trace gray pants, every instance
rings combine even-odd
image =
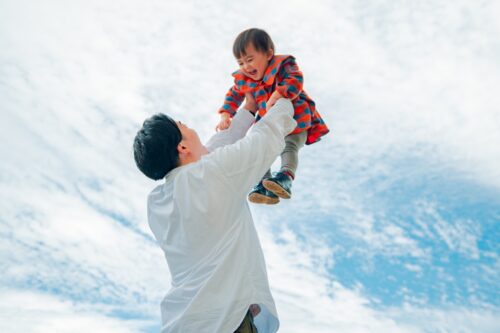
[[[294,178],[298,165],[298,152],[305,144],[307,137],[307,130],[301,133],[289,135],[285,137],[285,147],[281,155],[281,166],[280,171],[283,172],[285,171],[290,173]],[[270,178],[272,175],[269,169],[264,176],[263,179]]]

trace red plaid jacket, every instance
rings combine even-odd
[[[266,112],[266,103],[276,89],[283,97],[291,99],[294,107],[294,118],[297,122],[297,126],[291,134],[296,134],[304,131],[308,132],[306,144],[311,144],[319,141],[321,137],[330,131],[315,108],[315,103],[303,90],[303,75],[296,63],[294,57],[289,55],[275,55],[268,66],[261,81],[255,81],[247,77],[239,70],[233,73],[235,80],[235,84],[230,89],[226,95],[224,105],[219,109],[219,113],[226,112],[233,116],[244,99],[246,93],[251,91],[258,105],[256,121],[262,118]]]

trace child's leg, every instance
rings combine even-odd
[[[285,139],[285,147],[281,155],[281,167],[280,172],[276,173],[272,178],[264,180],[262,182],[264,188],[281,198],[288,199],[291,197],[291,190],[292,184],[298,165],[298,150],[304,146],[307,138],[307,132],[303,132],[298,134],[288,135]]]
[[[280,171],[289,175],[293,179],[295,176],[298,165],[298,152],[305,144],[307,137],[307,131],[296,134],[289,135],[285,137],[285,147],[281,155],[281,167]]]
[[[262,181],[268,179],[272,177],[270,169],[268,169],[262,179],[253,189],[248,196],[250,202],[260,204],[275,204],[279,202],[279,198],[273,193],[264,188]]]

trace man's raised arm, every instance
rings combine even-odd
[[[247,136],[233,144],[229,145],[215,151],[206,158],[215,164],[220,170],[221,175],[227,178],[234,187],[237,192],[245,193],[254,185],[258,182],[279,154],[281,153],[285,146],[284,137],[292,131],[297,124],[293,118],[293,107],[291,101],[287,99],[279,99],[260,121],[255,124],[253,128]]]
[[[245,103],[241,109],[234,116],[230,126],[227,130],[220,131],[216,134],[207,142],[206,146],[209,152],[211,152],[217,148],[234,143],[245,136],[248,130],[255,121],[255,113],[258,108],[254,98],[250,93],[245,93]]]
[[[248,110],[242,107],[236,114],[233,118],[230,127],[215,134],[209,139],[205,145],[209,152],[213,151],[217,148],[230,144],[234,143],[240,139],[244,137],[248,130],[255,121],[255,116]]]

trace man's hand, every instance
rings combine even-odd
[[[216,127],[216,131],[220,131],[229,128],[229,127],[231,123],[231,118],[229,113],[225,112],[224,112],[219,115],[221,115],[221,119],[219,123]]]
[[[261,312],[261,309],[259,305],[257,304],[253,304],[251,305],[250,305],[249,309],[251,313],[254,318]]]
[[[244,108],[254,114],[257,112],[258,108],[257,104],[255,100],[255,99],[251,93],[246,93],[245,96],[245,103]]]
[[[275,104],[277,100],[283,97],[278,91],[274,91],[268,100],[266,104],[266,109],[267,111]]]

